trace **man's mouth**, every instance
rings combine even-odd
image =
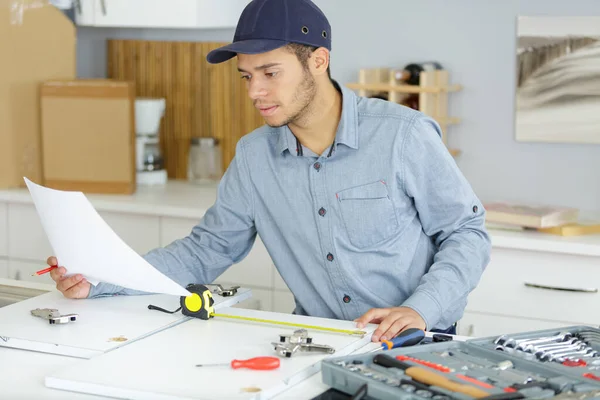
[[[276,110],[279,107],[277,106],[271,106],[267,107],[263,106],[259,106],[258,108],[260,113],[263,117],[272,115]]]

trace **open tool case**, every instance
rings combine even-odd
[[[600,329],[587,326],[572,326],[562,328],[525,332],[493,337],[472,339],[464,342],[450,341],[326,359],[322,363],[322,381],[333,388],[352,396],[347,398],[417,400],[426,399],[439,400],[485,398],[493,399],[600,398]],[[382,361],[399,360],[402,365],[394,367],[381,366]],[[428,377],[423,379],[423,369]],[[432,383],[431,373],[436,374]]]

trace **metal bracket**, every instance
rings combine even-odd
[[[65,324],[77,320],[78,314],[71,314],[61,315],[57,309],[52,309],[46,308],[42,309],[38,308],[30,311],[33,316],[34,316],[49,320],[49,324]]]
[[[308,331],[305,329],[300,329],[291,334],[286,334],[280,335],[280,342],[271,342],[275,350],[280,356],[291,357],[296,351],[317,352],[321,352],[331,354],[335,352],[334,348],[328,345],[312,344],[312,338],[308,336]]]
[[[241,286],[233,286],[227,289],[225,289],[219,284],[210,284],[204,286],[214,286],[217,288],[213,291],[215,292],[219,295],[224,297],[228,297],[233,296],[237,293],[237,289],[241,288],[239,287]]]

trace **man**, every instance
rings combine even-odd
[[[490,241],[484,228],[485,210],[442,142],[438,125],[422,113],[390,102],[359,97],[330,78],[331,27],[322,12],[309,0],[253,0],[243,11],[232,43],[208,54],[209,63],[219,63],[237,56],[237,65],[252,100],[267,124],[242,138],[237,144],[235,156],[220,182],[216,202],[189,235],[163,248],[155,249],[143,256],[160,271],[182,285],[211,282],[249,252],[258,233],[296,301],[295,313],[356,321],[359,329],[370,322],[379,324],[372,341],[387,339],[410,327],[454,333],[455,324],[462,316],[469,292],[476,286],[489,259]],[[78,298],[140,293],[103,283],[93,287],[79,276],[65,278],[66,269],[62,267],[51,273],[59,288],[67,297]],[[52,256],[47,263],[56,265],[57,260]]]

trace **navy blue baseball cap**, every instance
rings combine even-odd
[[[208,63],[217,64],[228,60],[239,54],[257,54],[274,50],[290,43],[295,43],[331,49],[331,27],[326,17],[320,9],[310,0],[252,0],[244,9],[239,19],[232,43],[209,52],[207,59]]]

